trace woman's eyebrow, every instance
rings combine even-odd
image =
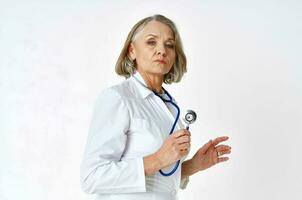
[[[149,34],[145,37],[152,36],[156,38],[158,38],[158,36],[154,34]],[[166,40],[170,40],[174,41],[174,38],[169,38]]]

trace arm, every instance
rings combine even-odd
[[[157,154],[150,154],[152,155],[145,156],[143,160],[144,160],[144,171],[146,176],[150,176],[155,174],[157,171],[161,169],[161,165],[159,160],[156,155]]]
[[[192,168],[193,162],[192,164],[192,159],[188,159],[190,160],[187,160],[182,163],[181,178],[182,179],[183,179],[192,175],[197,172]]]
[[[89,133],[83,158],[81,165],[81,186],[84,191],[91,194],[100,193],[118,193],[145,192],[145,174],[143,158],[121,159],[126,146],[127,138],[126,134],[130,123],[130,118],[127,106],[125,104],[117,92],[111,89],[107,89],[101,93],[96,102],[92,119],[90,126]]]

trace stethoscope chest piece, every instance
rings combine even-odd
[[[197,118],[197,114],[192,110],[187,110],[185,116],[183,118],[184,122],[188,125],[186,127],[187,131],[189,129],[189,125],[195,122]]]

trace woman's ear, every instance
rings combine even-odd
[[[134,44],[132,43],[131,42],[128,48],[128,54],[132,60],[135,60],[136,57],[135,52]]]

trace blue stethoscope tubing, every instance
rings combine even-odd
[[[176,108],[177,112],[177,114],[174,122],[169,134],[170,135],[172,134],[179,119],[180,114],[180,110],[179,106],[172,101],[172,98],[170,94],[163,88],[163,89],[165,93],[169,98],[168,100],[164,98],[154,91],[153,91],[155,95],[159,97],[164,103],[170,103]],[[171,169],[173,170],[167,173],[164,172],[160,169],[159,171],[161,175],[166,176],[171,176],[177,169],[180,163],[180,160],[178,160],[175,165],[173,169]],[[189,130],[189,126],[187,126],[186,129]]]
[[[177,112],[177,114],[174,122],[169,134],[170,135],[172,134],[179,119],[180,113],[180,109],[172,100],[172,96],[162,87],[165,93],[169,98],[169,100],[165,99],[158,94],[157,92],[153,91],[153,93],[161,99],[164,103],[166,102],[170,103],[176,108]],[[180,163],[180,160],[178,160],[175,165],[172,171],[168,173],[163,172],[161,169],[159,171],[161,175],[166,176],[171,176],[177,169]],[[143,83],[134,76],[133,76],[139,83],[145,87],[146,87]],[[189,130],[189,126],[187,126],[186,129]]]

